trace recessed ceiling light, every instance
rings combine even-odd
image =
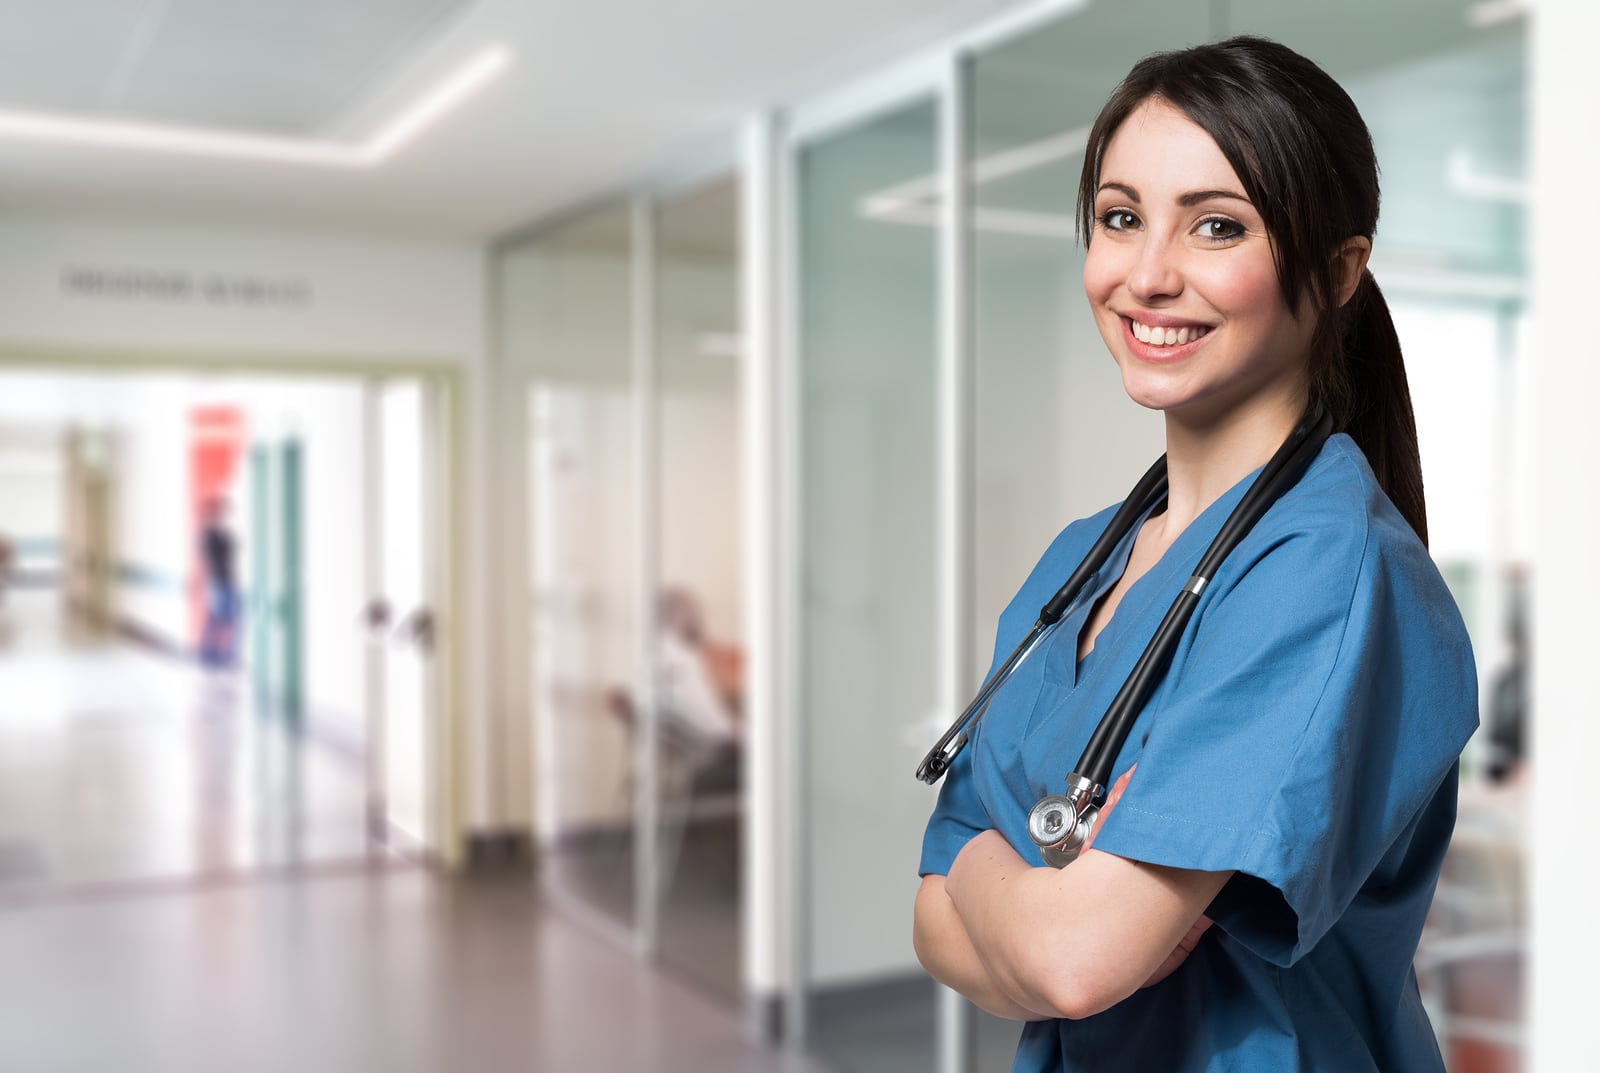
[[[384,162],[491,81],[509,64],[510,54],[502,45],[485,49],[405,107],[367,139],[357,142],[250,134],[237,131],[134,121],[102,120],[35,112],[0,109],[0,138],[276,162],[289,164],[350,168],[370,167]]]

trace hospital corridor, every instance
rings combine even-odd
[[[1334,78],[1369,125],[1383,192],[1369,266],[1400,339],[1428,512],[1414,558],[1476,670],[1457,660],[1456,826],[1435,825],[1438,889],[1407,902],[1422,936],[1400,999],[1419,1033],[1431,1025],[1447,1073],[1565,1073],[1600,1068],[1591,1034],[1593,854],[1573,854],[1596,799],[1592,534],[1586,472],[1600,364],[1573,318],[1593,301],[1599,224],[1569,204],[1591,111],[1596,5],[1560,0],[1210,0],[917,0],[561,5],[516,0],[0,1],[0,1073],[1005,1073],[1022,1030],[933,981],[912,943],[923,839],[942,792],[918,780],[919,763],[983,685],[1017,611],[1001,616],[1063,526],[1112,505],[1168,447],[1162,414],[1132,403],[1086,289],[1078,194],[1092,124],[1118,81],[1146,54],[1257,34],[1302,52]],[[1218,798],[1239,772],[1193,773]],[[1309,594],[1271,594],[1288,623]]]
[[[676,1071],[805,1070],[745,1041],[736,1016],[687,982],[641,968],[630,954],[547,907],[526,869],[473,880],[453,880],[368,835],[361,762],[343,746],[299,733],[270,711],[255,710],[236,684],[147,648],[98,635],[62,613],[54,592],[25,588],[9,592],[0,613],[0,694],[8,698],[0,775],[0,1066],[8,1070],[251,1071],[255,1070],[626,1069]]]

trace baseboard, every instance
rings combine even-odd
[[[528,870],[535,863],[531,840],[527,830],[507,828],[508,829],[471,831],[465,835],[465,869],[472,873],[497,873],[511,870],[520,871]]]
[[[757,1045],[775,1048],[784,1043],[784,1019],[785,1003],[782,995],[775,993],[761,993],[746,991],[744,1003],[744,1019],[747,1038]]]

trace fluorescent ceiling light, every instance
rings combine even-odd
[[[1533,6],[1532,0],[1480,0],[1468,8],[1465,14],[1466,22],[1474,28],[1486,28],[1517,19],[1524,18],[1531,14]]]
[[[1464,196],[1486,201],[1525,205],[1530,201],[1529,185],[1525,179],[1491,175],[1480,170],[1466,149],[1456,149],[1449,155],[1447,163],[1447,183],[1453,191]]]
[[[868,193],[856,205],[861,217],[880,222],[920,227],[937,227],[941,224],[942,188],[939,174],[928,174]],[[1088,130],[1082,128],[1047,137],[975,159],[969,169],[974,190],[983,185],[1079,155],[1084,151]],[[1076,236],[1076,219],[1070,214],[1015,210],[974,204],[970,210],[971,227],[978,232],[1026,236],[1054,240],[1073,240]],[[1447,164],[1448,188],[1465,197],[1514,204],[1526,204],[1529,199],[1528,184],[1524,179],[1489,175],[1479,170],[1465,149],[1451,152]]]
[[[974,188],[1083,154],[1090,129],[1084,126],[975,159],[969,170]],[[867,194],[858,201],[858,212],[866,219],[913,226],[938,226],[942,193],[939,174],[928,174]],[[977,231],[1071,240],[1076,234],[1074,216],[1047,213],[1010,210],[976,205],[971,209],[972,224]]]
[[[0,138],[333,167],[364,168],[383,163],[483,87],[509,64],[509,51],[500,45],[485,49],[403,109],[364,141],[354,142],[248,134],[234,131],[132,121],[98,120],[61,115],[0,109]]]
[[[375,161],[386,159],[430,126],[469,98],[502,71],[509,63],[509,50],[497,46],[486,49],[404,109],[363,144],[362,153]]]

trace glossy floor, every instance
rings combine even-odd
[[[0,902],[55,891],[197,878],[217,879],[240,873],[382,855],[367,837],[365,782],[361,760],[291,726],[268,706],[256,706],[233,678],[203,673],[189,663],[112,638],[90,635],[63,615],[53,589],[21,589],[8,592],[0,609]]]
[[[805,1068],[747,1043],[733,1007],[648,966],[544,903],[531,877],[455,880],[397,858],[367,838],[362,758],[295,730],[268,708],[255,708],[232,682],[123,642],[86,635],[62,618],[54,591],[25,589],[8,592],[0,609],[0,1071],[23,1073],[245,1071],[613,1070],[664,1073]]]
[[[705,1073],[810,1069],[745,1042],[735,1016],[693,988],[643,967],[631,954],[544,909],[527,881],[446,880],[420,867],[338,868],[141,895],[57,900],[0,910],[0,1070],[58,1073],[192,1073],[275,1071],[362,1073],[490,1073],[501,1070]]]

